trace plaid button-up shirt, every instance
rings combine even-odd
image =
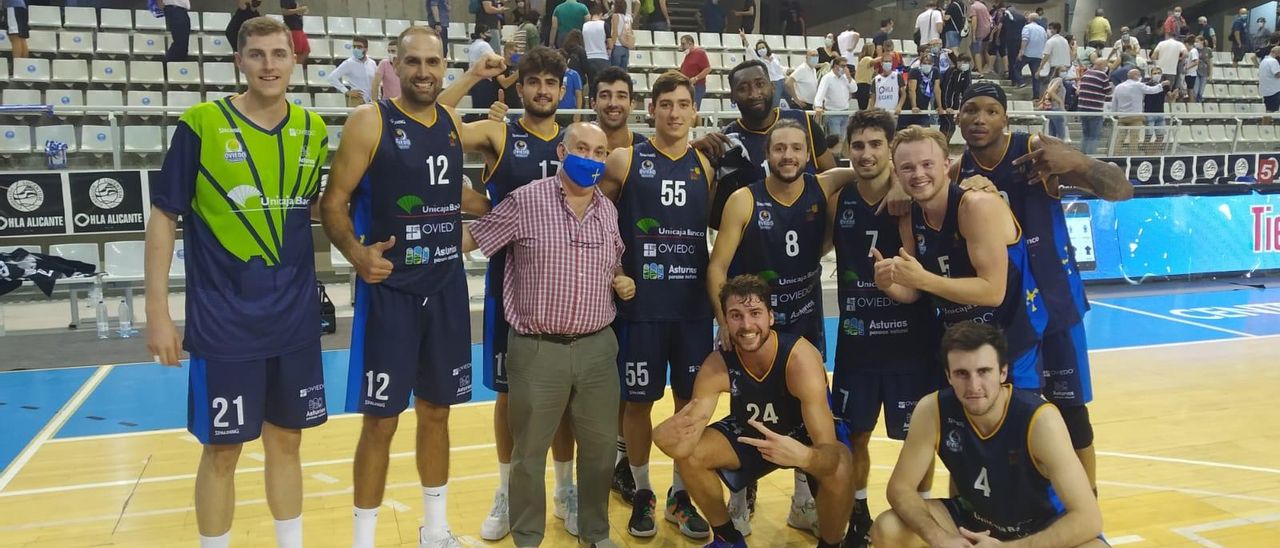
[[[503,248],[507,249],[503,301],[506,321],[520,334],[580,335],[595,332],[609,325],[615,318],[612,283],[615,271],[620,265],[624,246],[618,230],[617,210],[612,202],[596,189],[582,219],[578,219],[569,206],[557,175],[521,187],[510,193],[488,214],[471,224],[470,232],[483,254],[490,256]]]

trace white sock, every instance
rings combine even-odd
[[[747,493],[748,489],[744,488],[736,492],[732,492],[730,495],[730,501],[729,505],[735,507],[744,509],[748,508]]]
[[[860,500],[866,500],[868,497],[867,488],[856,490],[855,495],[855,499]]]
[[[447,492],[447,484],[436,487],[422,486],[424,507],[423,522],[424,532],[431,536],[442,535],[448,531],[446,496]]]
[[[652,491],[652,487],[649,476],[649,464],[645,464],[640,466],[631,465],[630,469],[634,478],[637,491],[645,489]]]
[[[226,548],[230,546],[230,530],[228,532],[215,537],[211,537],[200,535],[200,548]]]
[[[799,470],[794,470],[794,491],[793,504],[801,504],[814,499],[809,487],[806,475]]]
[[[627,458],[627,444],[625,438],[619,434],[616,439],[616,443],[617,451],[615,461],[615,467],[625,458]]]
[[[555,481],[555,488],[558,490],[564,488],[573,486],[573,461],[554,461]]]
[[[677,493],[686,490],[681,476],[678,470],[673,468],[673,473],[672,492]]]
[[[918,493],[922,499],[923,499],[927,500],[932,498],[932,495],[930,490],[925,490],[927,491],[918,491]]]
[[[375,544],[375,536],[379,508],[363,509],[358,507],[354,507],[353,534],[353,548],[373,548]]]
[[[512,464],[510,463],[503,463],[499,462],[499,481],[498,493],[508,493],[509,491],[510,475]]]
[[[303,548],[302,525],[302,520],[300,516],[286,520],[274,520],[277,543],[279,548]]]

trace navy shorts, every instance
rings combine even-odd
[[[1280,91],[1264,97],[1264,107],[1266,112],[1270,113],[1280,111]]]
[[[765,459],[756,447],[738,441],[738,437],[743,435],[743,430],[734,417],[730,415],[708,426],[724,435],[733,449],[739,461],[739,466],[736,470],[722,469],[717,470],[720,477],[730,491],[737,492],[781,467]],[[813,445],[806,430],[801,426],[799,431],[791,433],[791,437],[807,445]],[[818,481],[815,477],[806,474],[812,492],[817,492]],[[758,434],[752,427],[752,433]]]
[[[499,393],[508,393],[507,373],[505,365],[510,327],[505,319],[502,290],[506,260],[505,251],[500,251],[489,259],[485,290],[483,340],[483,383],[489,389]]]
[[[462,276],[433,296],[425,297],[402,292],[376,284],[367,284],[358,280],[348,376],[347,411],[376,416],[396,416],[408,406],[410,394],[435,405],[453,405],[471,400],[472,378],[470,343],[469,296]]]
[[[188,430],[203,444],[234,444],[247,442],[259,438],[264,420],[281,428],[302,429],[321,425],[327,420],[327,414],[320,340],[306,347],[270,358],[239,361],[212,360],[191,356],[189,371],[188,410]]]
[[[814,312],[794,322],[784,324],[775,320],[774,329],[779,332],[795,335],[805,338],[818,350],[825,361],[826,357],[825,326],[820,303]]]
[[[939,375],[935,369],[923,369],[912,372],[889,372],[853,370],[841,370],[850,368],[839,368],[834,376],[831,397],[832,411],[836,418],[844,422],[851,433],[872,432],[878,420],[880,408],[884,407],[886,428],[889,438],[903,441],[909,428],[912,412],[921,398],[939,388]]]
[[[691,399],[695,377],[701,364],[713,350],[713,320],[657,321],[645,321],[633,322],[620,319],[614,325],[619,344],[618,363],[623,400],[634,402],[655,402],[663,397],[670,367],[669,379],[673,392],[678,399]]]
[[[1019,528],[1013,529],[994,526],[985,518],[978,516],[970,504],[960,497],[940,499],[958,529],[962,527],[971,531],[989,531],[991,537],[1001,541],[1011,541],[1026,537],[1048,528],[1060,516],[1054,515]]]
[[[1048,400],[1060,406],[1077,406],[1084,405],[1092,401],[1092,391],[1090,370],[1084,322],[1080,322],[1068,329],[1054,333],[1046,333],[1041,344],[1043,356],[1043,381],[1042,394]]]
[[[29,38],[29,13],[27,7],[11,7],[7,7],[7,15],[8,25],[6,30],[9,35],[25,39]]]

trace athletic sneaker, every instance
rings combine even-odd
[[[656,505],[656,496],[651,490],[642,489],[635,492],[635,497],[632,501],[632,512],[628,524],[628,531],[632,536],[641,537],[654,537],[657,531],[654,516]]]
[[[745,503],[740,501],[744,498],[731,494],[727,510],[734,526],[744,537],[751,535],[751,516],[749,498]],[[743,495],[749,495],[749,492]]]
[[[787,521],[788,526],[804,531],[811,532],[815,536],[820,537],[818,525],[818,517],[816,505],[816,501],[812,498],[798,505],[793,495],[791,508]]]
[[[451,531],[446,529],[443,535],[429,535],[424,527],[420,527],[419,532],[419,548],[462,548],[462,545],[457,537],[453,535]]]
[[[746,488],[747,492],[746,493],[747,503],[750,516],[753,517],[756,509],[756,504],[758,488],[758,482],[752,482]]]
[[[867,504],[865,499],[855,499],[855,503],[846,536],[842,544],[842,548],[868,548],[870,541],[869,533],[872,525],[872,521]]]
[[[633,475],[630,469],[629,461],[627,457],[623,457],[615,467],[611,489],[617,492],[624,502],[631,504],[635,498],[636,492],[636,487]]]
[[[510,531],[509,508],[509,500],[506,492],[496,492],[492,506],[488,516],[481,525],[480,536],[483,540],[494,541],[500,540],[508,535]]]
[[[566,530],[572,535],[576,537],[579,531],[578,526],[578,497],[576,486],[571,485],[566,487],[556,489],[553,499],[554,505],[554,512],[557,518],[564,520]]]
[[[718,539],[713,539],[710,543],[706,544],[703,548],[747,548],[747,544],[745,543],[745,539],[741,539],[736,542],[729,542]]]
[[[709,524],[700,516],[690,499],[687,491],[673,492],[670,488],[668,491],[665,512],[665,519],[674,524],[678,524],[682,534],[689,538],[698,539],[707,538],[711,533]]]

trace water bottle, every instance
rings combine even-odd
[[[133,314],[127,297],[122,298],[118,307],[118,318],[119,326],[118,333],[121,338],[129,338],[138,332],[132,328],[133,320]]]
[[[92,298],[95,302],[96,312],[96,325],[97,337],[100,339],[106,339],[110,338],[109,323],[109,317],[106,303],[105,303],[103,291],[100,281],[95,281]]]

